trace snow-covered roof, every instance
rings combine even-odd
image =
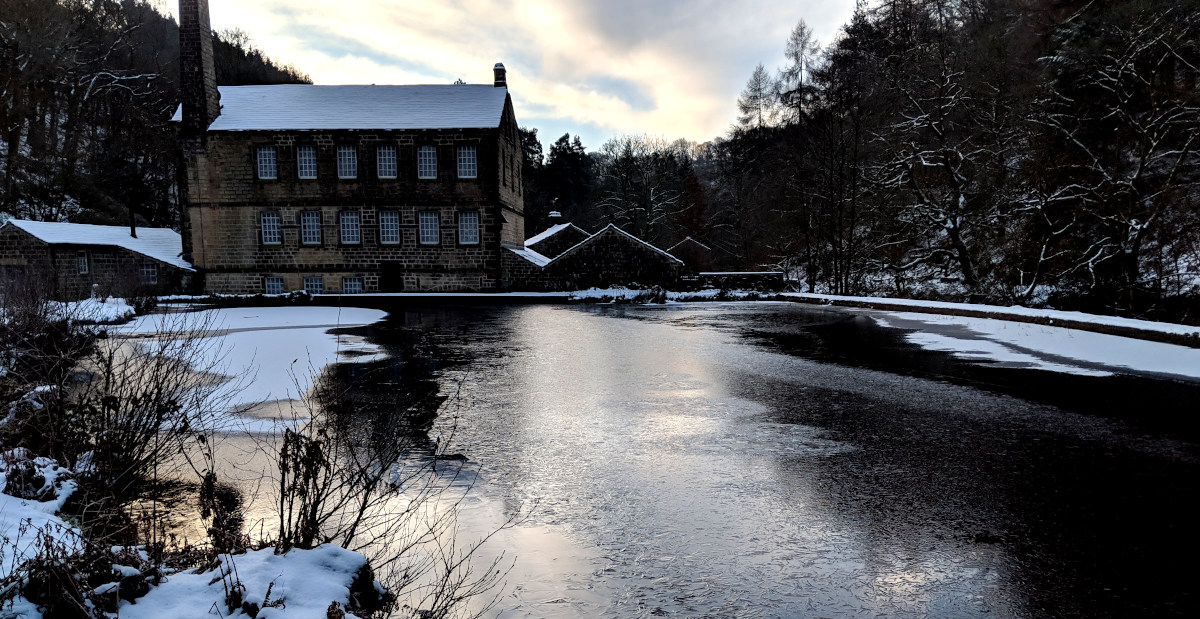
[[[512,252],[523,258],[539,267],[543,267],[551,261],[551,259],[529,248],[522,248],[506,247]]]
[[[525,240],[525,245],[529,247],[547,239],[564,230],[572,228],[588,236],[586,231],[571,223],[567,222],[568,223],[556,224],[538,234]]]
[[[287,84],[283,85],[219,86],[221,113],[209,127],[210,131],[275,130],[380,130],[494,128],[499,126],[507,94],[507,88],[490,85],[351,85],[329,86]],[[182,108],[178,107],[172,120],[182,120]]]
[[[98,245],[119,247],[145,256],[174,267],[191,271],[194,267],[182,259],[182,244],[180,235],[173,230],[161,228],[137,227],[137,238],[130,236],[130,227],[20,220],[8,220],[4,225],[12,225],[48,244]]]
[[[684,264],[682,260],[655,246],[623,230],[615,225],[610,223],[604,228],[588,237],[579,243],[567,249],[550,261],[551,263],[558,260],[571,253],[611,230],[647,247],[648,248],[673,260],[681,264]]]

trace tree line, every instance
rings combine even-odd
[[[178,220],[177,174],[179,167],[176,137],[168,122],[179,101],[178,25],[147,0],[5,0],[0,19],[0,211],[12,217],[57,221],[174,226]],[[247,33],[236,29],[214,33],[214,57],[219,84],[309,83],[309,77],[293,68],[273,61],[253,45]]]
[[[535,232],[549,209],[589,226],[612,221],[655,243],[668,245],[688,235],[711,246],[718,263],[729,268],[785,268],[805,290],[841,294],[877,294],[1040,305],[1200,321],[1200,205],[1197,200],[1200,51],[1200,4],[1194,0],[882,0],[862,3],[833,40],[822,47],[802,20],[790,34],[782,68],[756,67],[738,101],[739,117],[727,134],[702,145],[630,135],[612,139],[591,154],[565,135],[543,157],[534,132],[526,132],[527,221]]]

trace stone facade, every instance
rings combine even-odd
[[[188,275],[178,268],[122,248],[99,245],[47,243],[12,225],[0,227],[0,285],[35,285],[51,298],[73,300],[85,298],[93,294],[123,297],[158,295],[178,292],[185,286]]]

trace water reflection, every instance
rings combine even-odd
[[[481,500],[468,517],[480,520],[480,531],[506,502],[525,504],[540,500],[524,536],[518,534],[505,542],[518,555],[514,583],[501,604],[499,616],[660,615],[712,616],[1121,616],[1136,607],[1171,611],[1178,593],[1167,604],[1143,594],[1116,606],[1102,592],[1120,580],[1104,555],[1149,557],[1136,541],[1099,526],[1079,526],[1113,499],[1132,496],[1161,505],[1170,492],[1160,484],[1144,492],[1118,486],[1119,497],[1103,500],[1087,495],[1103,475],[1129,465],[1136,476],[1160,475],[1180,483],[1194,467],[1192,444],[1132,431],[1127,426],[994,393],[1017,392],[1033,372],[1009,370],[1007,385],[1000,373],[908,347],[900,336],[844,311],[804,311],[793,306],[531,307],[468,310],[468,321],[458,324],[444,314],[447,344],[462,363],[446,370],[442,377],[471,402],[463,410],[457,437],[463,452],[482,467]],[[558,569],[568,555],[574,569]]]

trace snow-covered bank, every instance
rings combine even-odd
[[[122,602],[118,611],[121,618],[134,619],[182,618],[208,616],[214,608],[224,610],[226,603],[226,584],[222,582],[222,575],[239,580],[244,589],[242,599],[259,607],[257,619],[313,618],[339,615],[325,613],[335,602],[343,611],[349,603],[351,586],[359,572],[367,563],[364,555],[329,544],[310,550],[294,550],[282,555],[274,554],[272,547],[239,555],[220,555],[220,567],[207,571],[187,571],[169,576],[165,582],[134,603]],[[347,612],[346,617],[351,619],[356,616]]]
[[[207,338],[220,339],[198,349],[204,357],[198,361],[206,367],[217,367],[222,374],[242,380],[243,387],[227,404],[232,408],[270,401],[293,399],[307,391],[315,374],[328,364],[336,362],[362,362],[379,359],[383,354],[379,349],[356,336],[329,334],[330,329],[364,326],[378,322],[386,316],[386,312],[372,309],[313,306],[225,308],[178,314],[155,314],[139,317],[119,330],[124,335],[153,335],[159,333],[178,333],[189,328],[202,330]]]
[[[781,298],[822,304],[888,310],[894,310],[985,318],[1050,325],[1179,344],[1187,346],[1200,347],[1200,327],[1060,310],[1027,308],[1018,306],[1000,306],[891,298],[841,296],[805,293],[780,293]]]
[[[36,557],[42,549],[49,545],[59,548],[64,552],[78,552],[82,546],[81,533],[56,515],[77,487],[69,472],[62,468],[52,459],[32,456],[25,448],[15,448],[0,452],[0,583],[18,582],[23,576],[23,564]],[[37,618],[42,616],[36,605],[24,598],[17,589],[9,590],[5,587],[2,616]],[[34,488],[29,482],[41,480],[41,487]]]
[[[111,324],[123,322],[136,315],[135,308],[122,298],[114,297],[108,297],[103,299],[91,298],[75,301],[69,301],[65,302],[53,301],[49,303],[49,314],[51,318],[72,320],[80,323]]]
[[[870,316],[884,326],[914,330],[906,339],[927,349],[950,352],[960,358],[1083,375],[1101,376],[1128,370],[1200,379],[1200,349],[1165,343],[1041,324],[985,318],[906,312],[875,311]]]

